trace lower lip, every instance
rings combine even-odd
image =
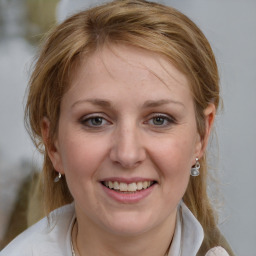
[[[135,192],[131,193],[118,192],[112,189],[107,188],[106,186],[102,185],[103,189],[108,196],[118,202],[127,204],[131,204],[136,203],[140,201],[149,196],[152,192],[156,184],[154,184],[149,187],[150,188],[140,190],[140,191]]]

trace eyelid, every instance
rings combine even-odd
[[[172,116],[170,114],[160,113],[152,113],[149,117],[149,119],[157,117],[161,117],[172,120],[172,121],[176,121],[176,119]]]
[[[103,118],[107,118],[104,116],[106,115],[100,112],[95,112],[97,113],[92,113],[83,115],[80,119],[81,120],[85,120],[91,118],[99,117]]]
[[[94,113],[86,115],[85,115],[80,118],[79,121],[80,123],[88,128],[93,128],[91,129],[95,128],[93,129],[101,128],[105,126],[107,125],[105,124],[99,126],[87,125],[85,123],[90,120],[96,118],[101,118],[106,122],[109,124],[111,124],[111,123],[108,119],[105,114],[101,113]]]
[[[151,122],[149,121],[151,120],[158,117],[165,119],[168,123],[169,124],[160,125],[156,125],[152,124],[152,126],[162,129],[160,128],[167,128],[172,125],[176,123],[177,123],[175,118],[172,116],[168,114],[160,113],[152,113],[148,118],[146,122],[147,123]]]

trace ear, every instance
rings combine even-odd
[[[56,171],[62,174],[64,174],[61,162],[61,158],[60,156],[58,142],[56,141],[51,141],[49,137],[50,129],[50,122],[48,118],[44,117],[41,123],[41,132],[43,140],[45,147],[46,152],[48,155],[51,161],[53,166]]]
[[[205,123],[205,133],[203,137],[201,139],[201,147],[198,153],[197,157],[200,159],[203,155],[204,154],[207,147],[208,142],[211,132],[215,118],[216,114],[216,109],[214,104],[212,103],[211,102],[205,110],[204,109]]]

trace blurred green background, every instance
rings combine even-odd
[[[41,38],[49,29],[51,27],[56,23],[56,7],[59,0],[26,0],[24,1],[24,5],[26,12],[26,17],[25,15],[26,20],[25,31],[25,36],[28,41],[33,44],[37,44],[38,42]]]
[[[19,27],[18,34],[23,36],[29,42],[33,44],[37,44],[41,37],[51,26],[55,24],[56,20],[56,7],[59,1],[60,0],[0,0],[0,24],[1,30],[0,35],[1,35],[0,39],[3,40],[6,35],[11,32],[6,30],[5,26],[10,27],[10,24],[4,24],[7,22],[12,23],[17,22],[16,26]],[[11,36],[15,36],[14,34]]]
[[[30,158],[34,155],[33,147],[25,131],[23,123],[23,117],[24,95],[29,75],[26,71],[24,67],[31,65],[33,57],[43,36],[56,22],[56,8],[59,0],[0,0],[0,86],[1,90],[0,97],[0,114],[1,118],[0,127],[1,134],[0,141],[0,244],[0,250],[16,236],[30,225],[37,221],[43,214],[41,202],[40,193],[35,193],[35,188],[39,188],[37,184],[40,165]]]

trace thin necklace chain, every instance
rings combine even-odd
[[[71,233],[71,250],[72,256],[78,256],[80,255],[76,255],[73,244],[73,241],[72,241],[74,238],[72,234],[72,231]],[[72,229],[74,229],[74,228],[76,224],[76,219],[75,221]],[[168,256],[168,251],[167,253],[163,256]]]
[[[78,256],[80,255],[76,255],[73,244],[73,239],[76,246],[76,239],[75,239],[77,235],[78,231],[77,228],[76,224],[77,226],[77,219],[75,219],[72,229],[71,234],[71,248],[72,256]],[[76,227],[76,235],[74,234],[74,230]]]
[[[71,248],[72,256],[77,256],[74,250],[73,243],[71,240]],[[168,256],[168,253],[167,253],[163,256]],[[78,254],[78,256],[79,256],[79,255]]]
[[[73,245],[73,242],[71,240],[71,248],[72,256],[76,256]]]

